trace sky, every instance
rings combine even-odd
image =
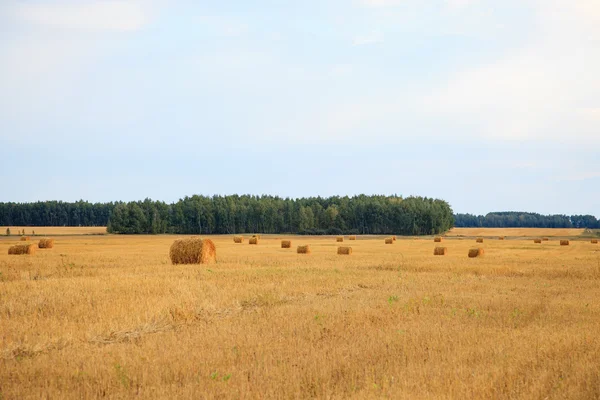
[[[188,195],[265,194],[293,197],[369,194],[419,195],[447,200],[455,212],[528,211],[546,214],[590,214],[600,217],[600,4],[597,0],[315,0],[289,1],[265,0],[195,1],[139,0],[1,0],[0,15],[0,202],[25,202],[50,200],[127,201],[149,198],[171,202]]]

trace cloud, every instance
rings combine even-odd
[[[74,2],[58,2],[51,4],[39,2],[19,2],[12,8],[12,14],[16,20],[30,24],[68,30],[91,31],[135,31],[140,29],[149,21],[148,9],[142,5],[144,3],[137,1],[127,1],[121,0]]]
[[[384,42],[384,34],[380,31],[373,31],[365,35],[358,36],[353,39],[353,45],[357,46],[375,44]]]
[[[406,3],[406,0],[360,0],[359,3],[363,6],[375,8],[378,7],[388,7],[401,5],[402,3]]]

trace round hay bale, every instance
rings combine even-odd
[[[442,237],[438,237],[440,236],[434,238],[434,242],[438,242],[436,243],[442,242],[443,238],[442,240]]]
[[[484,255],[484,249],[482,248],[471,248],[468,253],[468,257],[471,258],[479,257]]]
[[[30,237],[28,236],[21,236],[20,241],[29,241],[30,239]]]
[[[337,252],[338,255],[351,255],[352,253],[352,247],[338,247]]]
[[[386,238],[385,240],[385,244],[393,244],[393,242],[394,242],[392,238],[390,237],[391,238]]]
[[[434,251],[434,255],[446,255],[447,253],[447,248],[445,247],[435,247]]]
[[[542,242],[542,239],[541,239],[537,238],[539,239],[534,239],[534,243],[539,244],[543,243]]]
[[[252,245],[257,245],[259,241],[257,237],[254,236],[249,239],[249,244]]]
[[[21,255],[25,254],[30,255],[34,255],[36,251],[36,246],[33,244],[18,244],[11,246],[8,250],[8,254],[11,255]]]
[[[484,239],[483,241],[483,238],[477,238],[476,241],[478,243],[483,243]]]
[[[349,240],[356,240],[356,235],[351,235],[350,237],[349,235]]]
[[[598,244],[598,240],[596,239],[592,239],[591,242],[593,244]]]
[[[498,240],[505,240],[505,236],[500,236],[499,235]]]
[[[297,249],[297,253],[300,254],[310,254],[311,252],[310,245],[306,245],[302,246],[298,246]]]
[[[549,238],[548,237],[544,237],[543,239],[542,237],[542,241],[549,241]]]
[[[209,239],[203,239],[196,237],[181,239],[175,240],[171,246],[169,254],[172,264],[210,264],[216,262],[216,249],[214,243]]]
[[[256,234],[251,236],[254,238],[260,239],[260,235]]]
[[[282,240],[281,243],[281,248],[291,248],[291,240]]]
[[[569,240],[560,240],[560,245],[563,246],[568,246],[570,244]]]
[[[244,239],[243,236],[234,236],[233,239],[234,243],[243,243]]]
[[[38,243],[38,248],[43,249],[49,249],[53,248],[54,244],[54,239],[46,238],[41,238]]]
[[[339,236],[337,237],[336,238],[336,242],[342,242],[344,241],[344,237],[343,236]]]
[[[393,241],[396,241],[397,240],[396,236],[393,236],[391,237]]]

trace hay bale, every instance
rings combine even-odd
[[[28,236],[21,236],[20,241],[29,241],[30,239],[30,237]]]
[[[234,236],[233,239],[234,243],[243,243],[244,239],[243,236]]]
[[[18,244],[11,246],[8,250],[8,254],[11,255],[21,255],[25,254],[30,255],[34,255],[36,251],[36,246],[33,244]]]
[[[505,236],[500,236],[499,235],[498,240],[505,240]]]
[[[352,247],[338,247],[337,252],[338,255],[351,255],[352,253]]]
[[[252,245],[257,245],[259,240],[258,239],[258,238],[254,236],[249,239],[249,244]]]
[[[54,239],[46,238],[42,238],[39,240],[38,247],[38,248],[43,249],[49,249],[53,248],[54,244]]]
[[[291,248],[291,240],[282,240],[281,243],[281,248]]]
[[[543,243],[542,242],[542,239],[538,238],[536,238],[535,240],[534,238],[534,243],[539,244]]]
[[[336,238],[336,242],[342,242],[344,241],[344,237],[343,236],[339,236],[337,237]]]
[[[172,264],[210,264],[216,262],[216,249],[214,243],[209,239],[203,239],[196,237],[181,239],[175,240],[171,246],[169,254]]]
[[[596,239],[592,239],[591,242],[593,244],[598,244],[598,240]]]
[[[445,247],[435,247],[434,251],[434,255],[446,255],[447,253],[447,248]]]
[[[478,243],[483,243],[483,238],[477,238],[476,241]]]
[[[442,237],[441,237],[437,236],[439,237],[434,237],[434,242],[442,242],[443,238],[442,240]]]
[[[542,238],[542,241],[546,241],[550,240],[546,237]]]
[[[297,253],[300,254],[311,254],[310,245],[306,245],[304,246],[298,246],[297,249]]]
[[[394,242],[392,238],[390,237],[391,238],[386,238],[385,240],[385,244],[393,244],[393,242]]]
[[[482,248],[471,248],[468,253],[468,257],[471,258],[479,257],[484,255],[484,249]]]
[[[349,240],[356,240],[356,235],[351,235],[350,237],[349,235]]]
[[[251,236],[254,238],[260,239],[260,235],[256,234]]]
[[[570,244],[569,240],[560,240],[560,245],[563,246],[568,246]]]
[[[394,240],[392,241],[396,241],[397,240],[396,236],[394,236],[390,237]]]

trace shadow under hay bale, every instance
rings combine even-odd
[[[534,243],[539,244],[543,243],[542,242],[542,239],[534,239]]]
[[[254,236],[249,239],[249,244],[252,245],[257,245],[259,240],[257,239],[259,238]]]
[[[447,248],[445,247],[436,247],[434,250],[434,255],[446,255],[447,253]]]
[[[336,242],[342,242],[344,241],[344,237],[343,236],[339,236],[337,237],[336,238]]]
[[[298,246],[297,249],[297,253],[300,254],[310,254],[311,252],[310,245],[307,245],[303,246]]]
[[[474,249],[470,249],[468,253],[468,257],[471,258],[479,257],[484,255],[484,249],[482,248],[472,248]]]
[[[355,235],[351,235],[350,237],[349,235],[349,240],[356,240],[356,236]]]
[[[281,248],[291,248],[292,245],[291,240],[282,240],[281,243]]]
[[[38,248],[43,249],[50,249],[54,247],[54,239],[46,238],[42,238],[39,240],[38,247]]]
[[[216,249],[214,243],[209,239],[194,238],[181,239],[175,240],[171,246],[169,254],[172,264],[210,264],[216,262]]]
[[[234,236],[233,239],[234,243],[243,243],[244,239],[243,236]]]
[[[17,244],[19,245],[14,245],[10,247],[9,246],[8,253],[10,255],[34,255],[36,251],[36,246],[33,244]]]
[[[352,247],[338,247],[337,252],[338,255],[351,255],[352,253]]]
[[[566,246],[570,245],[570,244],[569,240],[560,240],[560,245],[562,246]]]
[[[443,238],[442,240],[442,237],[435,237],[434,240],[434,242],[438,242],[436,243],[442,242]]]
[[[393,242],[394,242],[392,238],[386,238],[385,240],[385,244],[393,244]]]
[[[476,241],[478,243],[483,243],[484,239],[483,241],[483,238],[477,238]]]

